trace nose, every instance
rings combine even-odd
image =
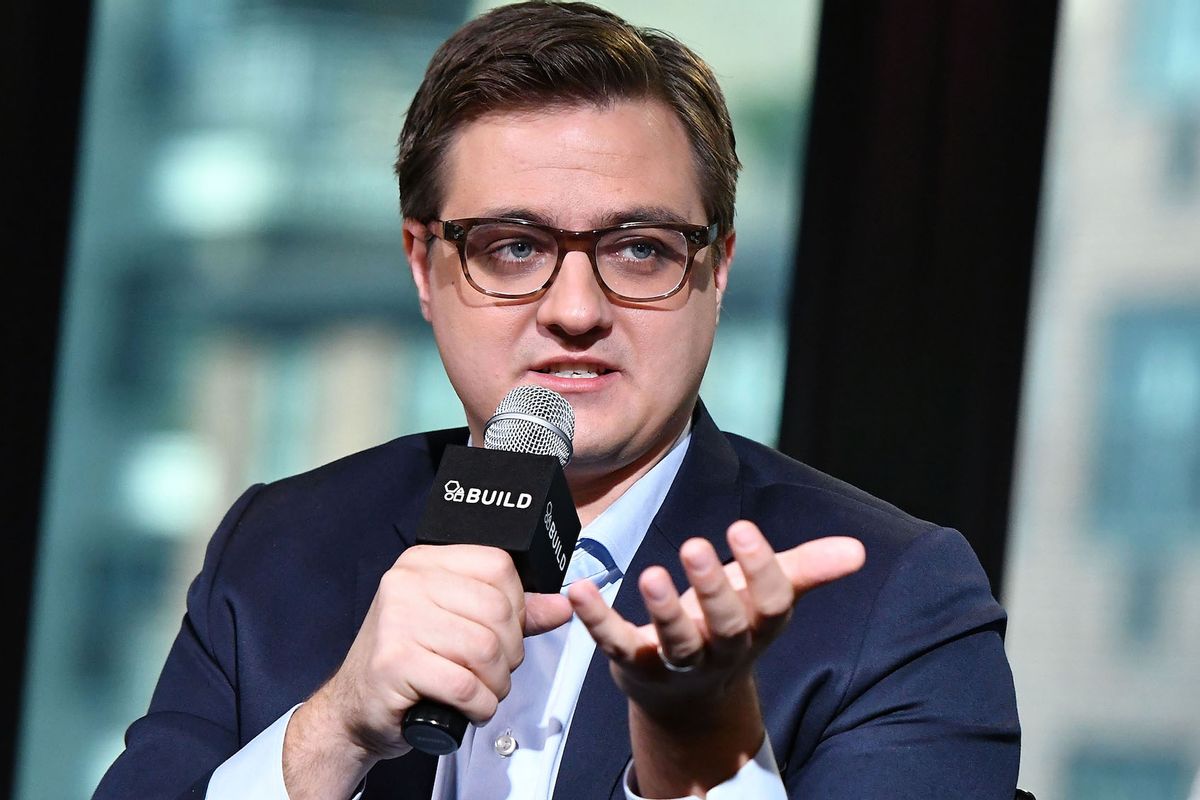
[[[538,324],[572,337],[609,329],[612,322],[612,306],[594,274],[587,253],[574,251],[565,255],[557,276],[540,300],[537,315]]]

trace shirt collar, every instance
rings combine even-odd
[[[627,571],[636,551],[674,481],[691,440],[691,425],[690,421],[668,453],[580,532],[580,536],[596,540],[606,548],[623,575]]]
[[[581,529],[579,536],[594,539],[606,548],[622,575],[626,573],[636,551],[676,477],[692,437],[692,424],[691,419],[665,456],[643,475],[589,524]],[[468,435],[467,446],[474,446],[472,437]]]

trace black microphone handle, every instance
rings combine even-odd
[[[438,756],[453,753],[460,747],[469,721],[465,715],[453,707],[438,702],[427,700],[420,700],[408,709],[402,720],[402,735],[413,748],[429,754]]]

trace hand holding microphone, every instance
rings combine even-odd
[[[477,544],[503,549],[511,558],[525,592],[558,593],[581,525],[562,471],[571,457],[574,416],[569,403],[557,393],[539,386],[523,385],[509,392],[485,427],[485,450],[448,445],[417,533],[418,544]],[[461,743],[468,720],[464,714],[453,706],[431,700],[421,700],[406,712],[402,725],[403,737],[416,749],[437,755],[455,752]]]
[[[287,786],[317,786],[314,797],[347,793],[375,762],[404,754],[414,747],[430,753],[451,752],[459,746],[468,720],[480,722],[490,718],[511,687],[511,674],[525,657],[523,637],[554,629],[571,618],[570,604],[558,593],[580,526],[562,470],[571,455],[574,415],[564,398],[539,386],[519,386],[507,395],[486,427],[484,448],[447,447],[417,531],[418,544],[407,549],[381,579],[370,608],[340,668],[291,718],[285,740],[284,770]],[[307,774],[345,775],[347,783],[309,783]]]

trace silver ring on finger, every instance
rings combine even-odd
[[[700,663],[703,651],[698,651],[691,663],[685,664],[675,663],[668,659],[663,650],[660,643],[657,648],[658,655],[663,665],[668,671],[676,673],[687,673],[693,671]]]

